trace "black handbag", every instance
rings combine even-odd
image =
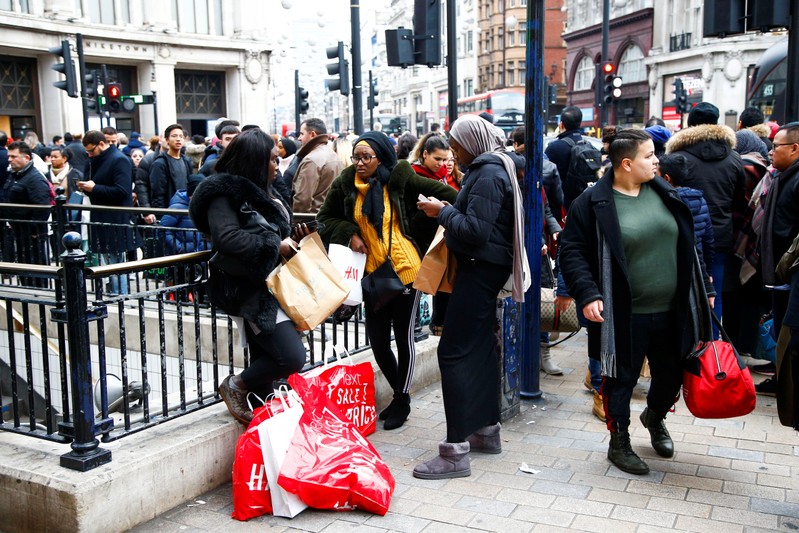
[[[407,289],[398,276],[394,268],[390,258],[390,254],[393,234],[393,204],[392,204],[389,228],[390,226],[389,244],[387,256],[385,262],[371,273],[362,279],[362,287],[364,299],[367,305],[371,306],[374,311],[378,311],[390,302],[393,298],[402,293]]]

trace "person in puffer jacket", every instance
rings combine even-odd
[[[706,265],[712,264],[715,252],[714,247],[714,235],[708,207],[703,195],[702,191],[688,187],[683,186],[689,167],[687,159],[679,153],[660,156],[658,174],[675,187],[680,198],[690,208],[694,222],[694,231],[697,250]]]
[[[161,225],[166,228],[164,232],[166,251],[170,255],[208,250],[208,244],[202,237],[201,233],[197,231],[193,222],[188,215],[165,214],[161,220]],[[191,197],[204,176],[197,174],[193,174],[188,178],[187,189],[178,190],[171,199],[169,209],[188,210]]]

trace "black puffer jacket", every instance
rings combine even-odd
[[[267,290],[265,279],[280,261],[280,242],[289,235],[290,226],[281,209],[265,191],[244,177],[228,174],[215,174],[203,180],[192,197],[189,209],[190,215],[197,229],[211,237],[214,251],[225,257],[226,262],[233,262],[236,268],[224,272],[211,265],[208,287],[210,300],[230,315],[241,316],[256,324],[267,333],[274,332],[278,302]],[[265,230],[255,234],[245,231],[241,228],[246,223],[240,209],[246,201],[279,231]],[[291,211],[284,205],[291,217]]]
[[[490,154],[482,154],[472,162],[462,182],[462,187],[453,206],[445,206],[438,215],[438,222],[446,228],[446,243],[448,248],[454,252],[491,263],[508,266],[512,265],[513,251],[514,203],[510,179],[499,156]]]
[[[734,133],[729,127],[722,125],[699,125],[680,131],[669,140],[666,146],[666,153],[680,153],[686,157],[689,163],[689,171],[682,185],[702,191],[708,206],[712,223],[714,228],[715,248],[720,260],[734,247],[734,233],[739,229],[733,227],[733,213],[743,214],[746,208],[745,191],[746,176],[740,156],[733,149],[737,141]]]

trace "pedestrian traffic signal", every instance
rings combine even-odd
[[[348,68],[349,64],[345,56],[345,51],[343,42],[339,41],[336,47],[327,47],[326,52],[328,59],[336,59],[337,62],[326,65],[328,74],[333,75],[338,75],[338,78],[330,79],[327,80],[327,86],[329,91],[340,91],[343,96],[348,96],[350,92],[350,88]]]
[[[302,87],[298,86],[296,87],[295,102],[295,106],[297,110],[297,114],[304,114],[308,111],[309,107],[308,98],[309,94],[307,90]]]
[[[622,93],[621,89],[623,81],[622,77],[618,76],[614,76],[611,83],[613,88],[612,91],[612,96],[615,101],[620,98]]]
[[[70,44],[68,40],[63,40],[60,46],[51,48],[50,47],[49,52],[57,57],[62,58],[63,62],[52,65],[51,69],[64,75],[64,80],[60,80],[53,83],[54,86],[62,90],[66,91],[70,98],[76,98],[78,95],[78,89],[76,76],[71,54]]]
[[[613,102],[614,96],[614,78],[616,78],[616,68],[615,63],[608,61],[602,63],[600,70],[603,77],[603,82],[602,99],[605,104],[609,104]]]
[[[121,86],[117,83],[109,83],[104,89],[104,95],[106,99],[106,109],[110,112],[115,113],[122,110],[122,93]]]
[[[370,91],[367,100],[367,105],[368,109],[373,109],[377,107],[379,103],[376,98],[379,93],[377,86],[377,80],[375,79],[370,86]]]

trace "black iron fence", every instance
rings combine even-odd
[[[61,197],[45,226],[52,228],[44,241],[41,264],[7,260],[25,256],[19,247],[29,242],[17,237],[27,232],[39,239],[42,223],[3,217],[4,206],[0,204],[0,224],[4,228],[0,279],[0,429],[70,444],[72,450],[61,458],[62,465],[84,471],[110,460],[110,454],[99,447],[100,441],[109,442],[219,402],[217,386],[226,375],[238,372],[248,365],[248,351],[242,347],[232,320],[206,300],[205,287],[210,250],[162,256],[160,244],[151,258],[142,258],[148,238],[164,244],[167,231],[183,231],[202,243],[204,239],[191,228],[156,226],[141,229],[134,219],[143,210],[78,206],[91,214],[88,219],[71,225]],[[307,366],[316,365],[339,344],[352,354],[369,348],[361,312],[343,323],[332,318],[304,337],[308,353]],[[117,236],[135,232],[143,238],[122,241],[125,254],[112,264],[95,256],[110,253],[109,248],[87,246],[97,228],[115,228]],[[130,214],[130,224],[91,223],[92,215],[102,209]],[[187,215],[186,211],[163,210],[174,215]],[[68,233],[64,239],[57,239],[61,227]]]

